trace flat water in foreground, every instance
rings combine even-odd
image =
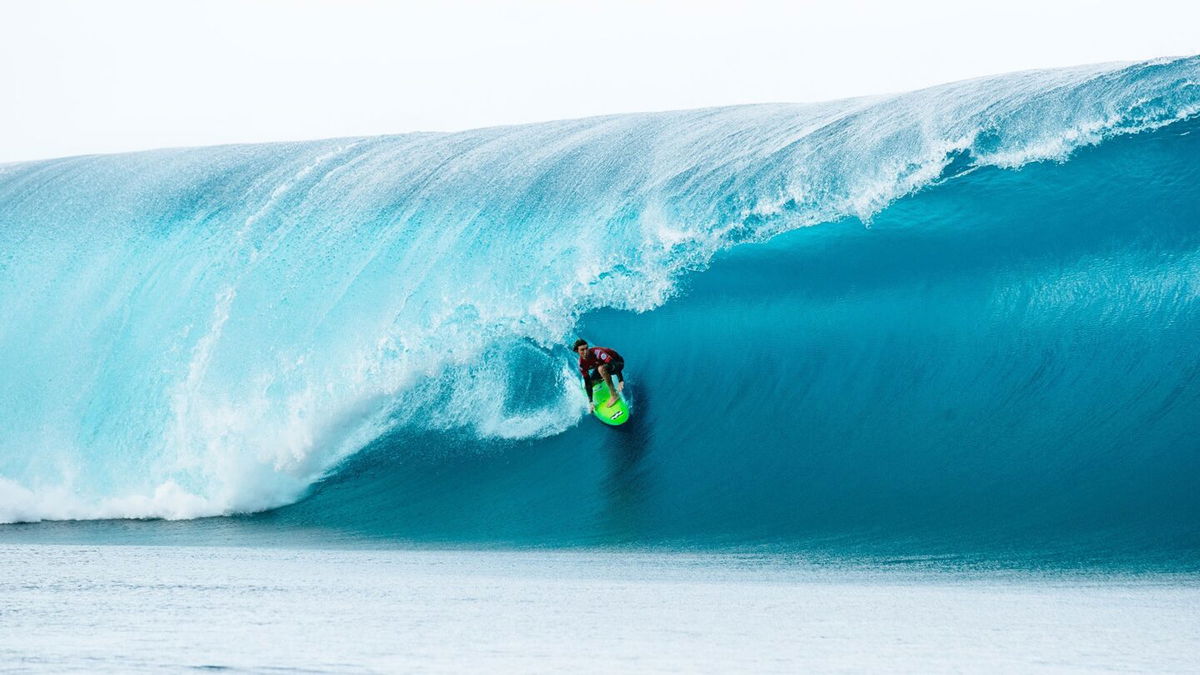
[[[0,547],[0,670],[123,672],[204,669],[241,671],[420,672],[662,671],[787,672],[839,669],[933,671],[986,670],[1090,670],[1189,671],[1200,661],[1200,585],[1195,575],[1038,574],[1026,572],[960,572],[907,565],[897,568],[835,566],[781,556],[586,552],[326,551],[259,548],[17,545]]]

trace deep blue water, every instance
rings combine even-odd
[[[735,547],[883,558],[926,556],[1197,568],[1200,546],[1200,58],[1006,75],[889,97],[612,117],[466,132],[82,157],[0,167],[0,403],[0,521],[93,520],[0,526],[0,535],[34,539],[507,546]],[[568,347],[577,334],[626,356],[634,420],[614,430],[587,418]]]

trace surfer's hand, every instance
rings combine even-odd
[[[624,384],[623,380],[617,383],[617,392],[623,392]]]
[[[589,407],[588,405],[589,413],[589,414],[594,412],[595,408],[595,403],[589,401]]]

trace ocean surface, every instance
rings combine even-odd
[[[1200,591],[1196,577],[1139,574],[1130,576],[1007,574],[854,567],[789,556],[581,551],[538,552],[306,550],[236,547],[0,545],[0,671],[7,672],[422,672],[755,672],[1194,672],[1200,653]]]
[[[908,591],[890,576],[881,595],[873,574],[920,574],[921,602],[1001,603],[1023,618],[1037,615],[1043,574],[1065,575],[1067,588],[1101,588],[1074,617],[1113,611],[1135,623],[1165,617],[1175,630],[1143,634],[1141,668],[1185,670],[1177,654],[1195,656],[1196,578],[1200,560],[1200,56],[1007,74],[905,93],[808,104],[771,104],[614,116],[457,132],[170,150],[0,165],[0,559],[10,596],[0,618],[55,633],[45,613],[83,592],[70,579],[84,570],[103,572],[97,597],[168,594],[248,565],[245,580],[212,591],[219,597],[269,595],[276,560],[295,563],[279,581],[290,598],[330,564],[349,570],[345,592],[380,598],[409,582],[430,585],[422,555],[474,569],[461,580],[468,597],[506,554],[520,559],[495,611],[519,610],[544,558],[566,566],[579,597],[610,597],[591,571],[670,568],[646,596],[665,599],[701,557],[720,598],[682,594],[679,615],[758,589],[756,571],[723,578],[727,556],[764,556],[788,595],[779,626],[754,613],[763,647],[812,607],[828,612],[828,581],[787,576],[815,560],[852,573],[849,612]],[[633,420],[613,430],[589,418],[569,345],[577,336],[622,352]],[[1074,634],[1097,651],[1022,666],[1106,663],[1131,623]],[[302,630],[264,661],[225,654],[239,668],[300,667]],[[153,587],[132,572],[157,559],[192,563],[200,570]],[[145,667],[223,665],[220,653],[160,652]],[[679,637],[664,613],[646,625],[655,645]],[[364,657],[321,667],[383,669],[396,662]],[[943,668],[967,668],[988,656],[967,649]],[[1007,573],[1034,604],[1008,602]],[[0,653],[25,659],[42,652],[10,643]],[[727,628],[713,625],[691,633],[692,645]],[[440,598],[441,611],[459,611],[470,599]],[[157,623],[166,609],[127,606]],[[313,607],[337,595],[318,583]],[[88,667],[47,657],[46,669]],[[380,575],[359,584],[356,565]],[[886,634],[849,631],[847,641]],[[437,653],[418,665],[443,668]]]

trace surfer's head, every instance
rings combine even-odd
[[[588,347],[588,342],[583,339],[577,339],[572,347],[574,351],[582,356],[586,351]]]

